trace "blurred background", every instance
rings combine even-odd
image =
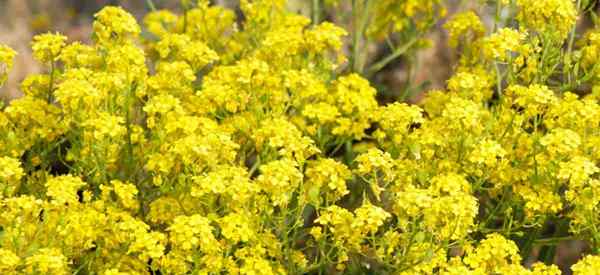
[[[150,9],[145,0],[0,0],[0,43],[6,44],[18,52],[13,69],[6,84],[0,88],[0,99],[8,100],[20,96],[19,85],[26,75],[41,71],[41,66],[34,61],[31,55],[30,42],[34,35],[47,32],[59,32],[67,36],[71,42],[76,41],[89,42],[91,36],[93,16],[101,7],[108,5],[118,5],[123,7],[135,16],[139,22]],[[415,83],[419,90],[406,99],[412,101],[418,100],[422,91],[426,89],[443,88],[446,80],[449,76],[456,57],[452,55],[452,50],[447,47],[446,36],[441,26],[446,20],[442,20],[430,33],[431,46],[414,52],[411,56],[411,61],[406,58],[400,58],[389,64],[381,71],[372,77],[372,83],[387,88],[383,91],[384,97],[392,99],[407,90],[407,78],[411,78],[411,83]],[[310,17],[311,5],[309,0],[288,0],[288,6],[289,10],[304,14]],[[168,9],[180,12],[180,0],[152,0],[157,9]],[[235,0],[212,0],[213,4],[220,5],[235,9],[239,1]],[[375,45],[369,48],[369,56],[376,57],[385,54],[385,46],[381,47]],[[346,12],[330,13],[324,15],[325,19],[343,25],[340,16]],[[456,5],[452,4],[448,5],[450,15],[459,8],[467,8],[464,3],[460,4],[456,1]],[[349,1],[341,1],[340,11],[350,10]],[[408,63],[412,64],[410,73],[408,71]],[[347,28],[352,26],[343,26]]]
[[[106,5],[121,5],[140,18],[146,10],[145,2],[139,0],[121,1],[99,0],[0,0],[0,42],[9,46],[18,52],[13,69],[9,75],[8,81],[0,91],[0,98],[8,99],[20,96],[18,86],[26,75],[40,71],[41,66],[35,62],[31,54],[30,41],[34,35],[50,31],[63,33],[72,41],[89,42],[92,26],[93,14]]]

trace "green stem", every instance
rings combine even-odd
[[[350,164],[352,161],[354,157],[354,154],[352,146],[352,142],[353,141],[349,140],[345,142],[345,153],[344,157],[346,162],[346,164]]]
[[[537,244],[542,244],[545,246],[540,253],[540,259],[544,261],[547,264],[553,264],[557,249],[557,245],[561,242],[565,241],[574,240],[573,236],[564,236],[568,234],[569,223],[567,222],[569,221],[560,220],[556,221],[555,231],[553,237],[544,239],[538,239],[534,241]]]
[[[312,0],[312,6],[311,17],[313,25],[315,25],[319,24],[320,20],[321,9],[320,4],[320,0]]]
[[[501,100],[502,96],[502,77],[498,63],[499,62],[495,62],[495,68],[497,80],[496,89],[498,100]]]
[[[50,105],[52,102],[52,94],[54,87],[54,82],[55,66],[55,62],[53,61],[51,61],[51,65],[49,89],[48,94],[47,100]]]
[[[565,241],[577,240],[577,239],[571,236],[566,236],[568,237],[555,237],[538,239],[534,241],[534,243],[539,244],[549,245],[552,244],[556,244],[560,242]]]
[[[524,261],[527,261],[529,257],[530,256],[537,239],[539,235],[541,230],[540,228],[536,228],[533,232],[529,233],[526,240],[521,253],[522,253],[522,257]]]
[[[155,10],[156,12],[156,8],[152,0],[146,0],[146,3],[150,10],[154,12]]]
[[[565,55],[569,57],[569,62],[572,63],[572,59],[571,61],[572,55],[573,47],[576,34],[576,29],[577,25],[576,22],[573,26],[569,35],[569,39],[567,48],[567,52]],[[568,85],[573,85],[573,78],[571,72],[571,64],[569,64],[569,66],[568,71],[565,71],[567,77],[567,81]],[[578,0],[576,6],[578,14],[579,13],[581,8],[581,0]]]
[[[257,169],[261,164],[261,160],[259,155],[257,155],[255,163],[253,164],[248,173],[248,175],[252,176]]]
[[[397,58],[405,53],[417,42],[417,39],[418,38],[414,37],[405,44],[400,47],[396,48],[396,50],[381,60],[369,67],[366,72],[367,76],[371,76],[382,69],[388,64]]]
[[[127,161],[125,178],[130,179],[132,178],[134,171],[134,160],[132,136],[132,126],[131,128],[132,121],[130,111],[131,107],[131,99],[133,96],[136,88],[133,84],[129,89],[126,98],[125,111],[125,115],[127,135],[126,161]]]
[[[501,15],[501,1],[499,0],[496,1],[495,15],[493,27],[493,31],[495,32],[498,28]]]
[[[329,154],[330,157],[335,155],[339,150],[345,143],[344,142],[340,142]]]
[[[186,8],[184,8],[183,23],[183,33],[185,34],[187,31],[187,25],[188,17],[187,19],[188,15],[187,17],[188,9]]]
[[[353,21],[352,48],[352,72],[359,72],[358,63],[358,57],[360,53],[359,47],[360,41],[360,30],[358,22],[359,22],[358,13],[358,0],[352,0],[352,17]]]

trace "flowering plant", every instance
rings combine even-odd
[[[310,19],[285,10],[285,0],[240,0],[241,19],[231,10],[200,1],[182,1],[183,15],[156,9],[145,16],[141,28],[134,17],[119,7],[105,7],[95,15],[92,45],[69,41],[58,32],[35,36],[31,48],[36,59],[47,66],[47,73],[29,75],[22,83],[23,97],[14,100],[0,110],[0,272],[4,274],[365,274],[561,274],[554,262],[557,244],[563,240],[583,240],[591,247],[588,255],[570,268],[575,274],[594,274],[600,265],[600,104],[600,72],[596,62],[600,46],[596,27],[577,39],[576,19],[589,13],[587,0],[497,0],[497,17],[490,31],[472,10],[452,17],[445,26],[461,58],[444,91],[430,91],[418,106],[400,102],[381,105],[367,77],[390,62],[385,58],[367,70],[359,45],[396,32],[411,47],[444,13],[441,1],[352,1],[362,29],[351,35],[350,64],[345,63],[346,30],[329,22],[320,22],[321,8],[336,8],[340,1],[327,1]],[[0,85],[11,68],[15,51],[0,45]],[[392,58],[405,52],[399,49]]]

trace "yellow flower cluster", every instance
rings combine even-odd
[[[577,18],[577,8],[573,0],[542,0],[538,1],[534,0],[518,0],[516,1],[519,11],[517,18],[524,26],[540,33],[548,33],[554,35],[556,35],[561,38],[565,38],[570,31]]]
[[[483,39],[483,54],[488,58],[506,62],[507,56],[509,56],[514,52],[518,52],[527,35],[527,34],[518,31],[510,28],[502,28],[495,33],[488,36]]]
[[[106,7],[94,15],[95,19],[93,26],[94,36],[99,44],[103,44],[113,42],[113,41],[118,43],[126,39],[131,36],[135,37],[141,32],[140,28],[135,19],[132,15],[117,7]]]
[[[2,86],[6,80],[7,78],[8,72],[12,69],[13,65],[13,60],[16,54],[16,52],[6,45],[0,44],[0,86]]]
[[[43,63],[52,62],[56,61],[59,57],[61,51],[65,45],[67,37],[57,34],[48,33],[46,34],[36,35],[33,39],[32,45],[32,49],[34,57],[39,61]]]
[[[50,33],[36,36],[32,45],[35,57],[48,68],[46,73],[28,76],[21,85],[24,96],[0,109],[0,274],[327,274],[561,274],[549,259],[526,268],[521,262],[537,253],[551,259],[554,240],[585,239],[596,255],[600,247],[600,148],[600,96],[583,90],[596,84],[594,62],[596,37],[585,36],[582,43],[556,49],[575,23],[576,11],[570,0],[516,1],[516,14],[525,31],[501,26],[486,37],[484,25],[473,12],[462,13],[446,24],[452,45],[464,51],[455,73],[447,82],[446,91],[429,91],[419,105],[397,102],[384,105],[377,100],[377,90],[364,75],[340,71],[347,31],[329,22],[318,23],[285,10],[285,0],[241,0],[242,19],[234,11],[203,1],[182,1],[182,15],[159,9],[145,16],[143,28],[121,7],[106,7],[95,15],[93,44],[69,43],[64,35]],[[366,31],[375,37],[407,29],[418,33],[442,15],[441,1],[357,1],[373,11],[374,23]],[[595,274],[599,260],[592,253],[571,268],[577,274]],[[15,53],[0,45],[0,80],[5,79]],[[568,56],[582,66],[584,76],[563,61]]]
[[[471,11],[466,11],[455,15],[449,20],[444,24],[444,28],[448,30],[449,34],[449,39],[448,44],[453,47],[457,47],[461,41],[462,43],[468,44],[483,36],[485,33],[485,27],[475,12]]]
[[[504,238],[500,235],[495,233],[487,235],[475,248],[467,246],[466,255],[462,260],[455,258],[451,259],[440,274],[444,274],[448,275],[453,274],[518,274],[545,275],[559,275],[561,273],[558,267],[554,265],[547,266],[540,262],[532,264],[532,270],[528,270],[522,267],[520,263],[521,259],[517,245],[513,242]]]
[[[427,28],[432,24],[433,19],[445,16],[446,12],[441,0],[404,0],[400,1],[394,0],[383,0],[381,1],[373,1],[373,12],[374,22],[368,27],[367,31],[375,37],[382,38],[390,32],[396,32],[415,27],[420,30]],[[366,1],[368,6],[370,1]]]
[[[573,266],[572,269],[574,275],[588,275],[595,274],[598,270],[599,267],[600,269],[600,257],[595,255],[589,255]]]

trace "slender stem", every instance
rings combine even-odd
[[[358,72],[363,73],[364,71],[364,67],[366,63],[368,53],[367,48],[370,43],[369,37],[365,35],[368,25],[373,1],[369,0],[365,0],[363,7],[362,13],[360,17],[360,30],[359,28],[360,37],[363,38],[362,45],[363,48],[358,57]]]
[[[565,241],[577,240],[578,239],[572,236],[567,236],[565,237],[559,237],[543,238],[534,240],[534,243],[537,244],[546,244],[544,245],[552,244],[556,244],[560,242]]]
[[[184,8],[183,21],[183,32],[184,34],[187,32],[188,14],[187,16],[188,10],[188,8],[186,7],[182,7]]]
[[[552,237],[545,239],[540,239],[533,241],[537,244],[541,243],[545,245],[540,254],[540,259],[542,259],[545,263],[550,264],[554,263],[554,261],[556,254],[557,246],[560,242],[565,241],[572,240],[574,236],[565,236],[568,232],[569,226],[568,221],[560,220],[555,222],[555,231]]]
[[[496,73],[497,80],[496,89],[496,93],[499,99],[500,99],[502,90],[502,78],[498,62],[494,62],[495,69]],[[494,22],[493,26],[493,30],[494,32],[498,29],[500,24],[501,10],[502,9],[501,2],[500,0],[496,0],[496,4]]]
[[[320,4],[320,0],[312,0],[312,6],[311,17],[313,25],[315,25],[319,24],[320,20],[321,9]]]
[[[248,175],[252,176],[257,169],[261,164],[261,160],[259,155],[257,155],[255,163],[253,164],[248,173]]]
[[[50,105],[52,102],[52,94],[54,87],[54,81],[55,67],[55,63],[56,62],[52,61],[51,62],[50,80],[48,94],[47,100]]]
[[[359,72],[358,63],[359,65],[358,58],[360,52],[359,48],[360,40],[360,31],[358,13],[358,0],[352,0],[352,11],[353,27],[352,25],[353,30],[352,41],[352,72]]]
[[[535,228],[534,231],[528,234],[525,243],[523,247],[523,249],[521,249],[522,253],[522,257],[524,260],[528,260],[529,256],[530,256],[536,241],[537,240],[541,230],[540,228]]]
[[[495,64],[495,68],[497,80],[496,87],[496,91],[498,99],[501,100],[502,94],[502,76],[498,62],[494,62]]]
[[[146,0],[146,3],[150,10],[154,12],[155,10],[156,12],[156,8],[152,0]]]
[[[344,142],[340,142],[329,154],[329,156],[334,156],[345,143]]]
[[[501,2],[502,1],[498,0],[496,2],[495,18],[494,19],[493,30],[494,32],[498,29],[499,25],[499,23],[501,15]]]
[[[345,158],[346,164],[350,164],[352,161],[354,157],[354,154],[352,146],[352,142],[350,140],[345,142]]]
[[[575,37],[577,24],[575,23],[573,26],[569,35],[569,39],[568,43],[566,57],[567,55],[570,59],[573,48]],[[567,79],[568,79],[567,83],[571,84],[572,82],[571,76],[570,72],[567,72]],[[576,6],[578,13],[581,7],[581,0],[578,0]]]
[[[126,159],[127,163],[126,168],[126,173],[125,178],[129,180],[135,179],[135,172],[134,168],[135,162],[133,150],[132,133],[132,129],[133,119],[131,118],[131,114],[130,110],[133,106],[133,102],[131,100],[135,93],[136,85],[131,85],[127,91],[125,109],[125,124],[127,132],[127,137],[126,135],[127,142],[126,155],[127,153]],[[137,182],[134,183],[137,184]]]
[[[414,37],[405,44],[400,47],[396,48],[396,50],[389,55],[384,58],[368,68],[366,73],[368,77],[374,74],[382,69],[388,64],[397,58],[405,53],[417,42],[417,39],[418,38]]]

